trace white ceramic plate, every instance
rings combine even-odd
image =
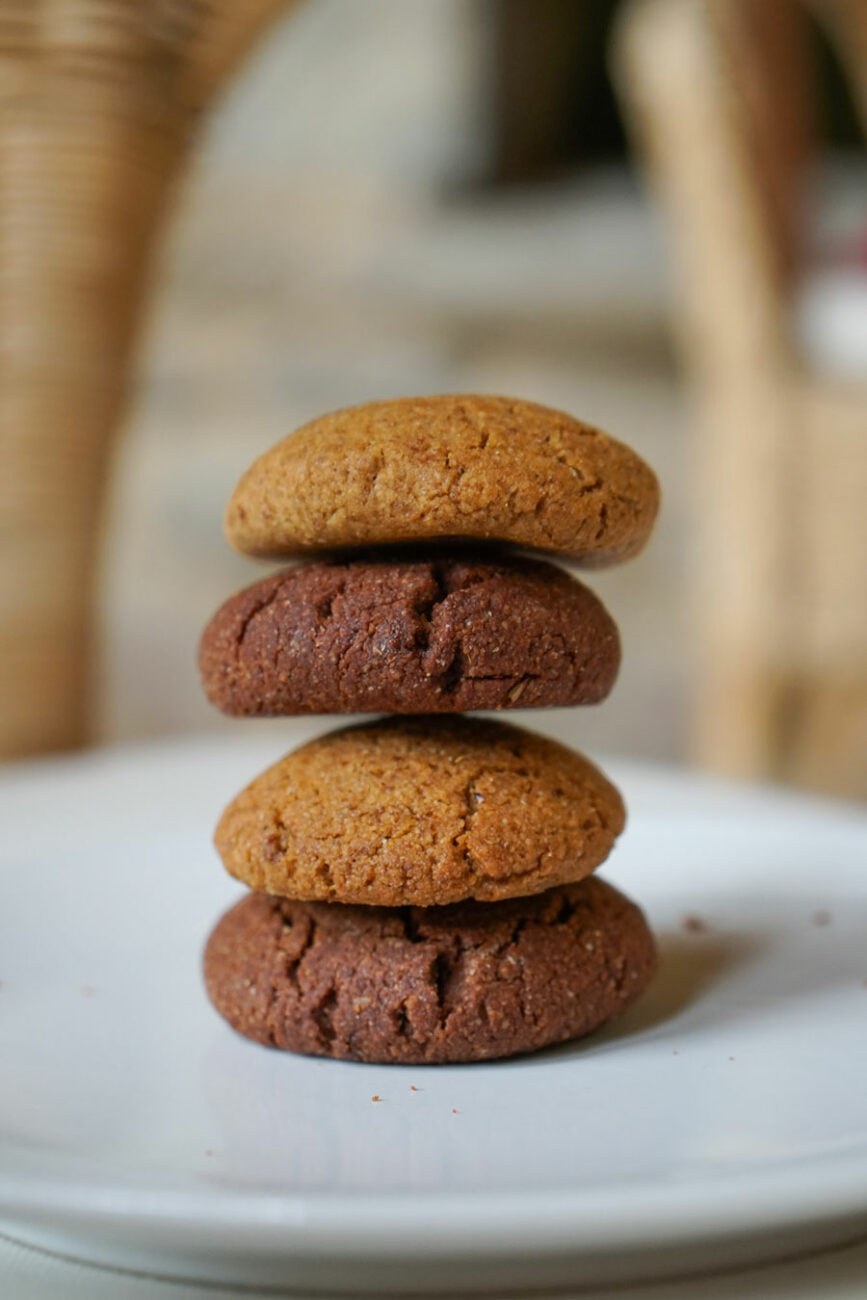
[[[263,726],[261,735],[103,753],[6,771],[0,784],[0,1219],[12,1235],[91,1259],[188,1277],[362,1290],[511,1287],[644,1276],[773,1257],[867,1233],[867,818],[856,810],[616,763],[610,766],[630,805],[630,826],[604,873],[643,903],[659,935],[663,965],[652,991],[620,1023],[580,1043],[512,1062],[449,1068],[380,1067],[293,1058],[238,1039],[213,1013],[200,986],[199,952],[209,926],[238,893],[209,847],[210,830],[223,803],[263,765],[316,726]]]

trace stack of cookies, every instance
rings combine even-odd
[[[253,890],[219,921],[206,947],[206,985],[215,1007],[237,1031],[260,1042],[296,1052],[376,1062],[431,1063],[483,1060],[531,1050],[587,1033],[623,1011],[646,986],[656,962],[652,937],[637,906],[591,874],[608,856],[626,816],[620,794],[588,759],[557,743],[503,722],[463,717],[466,711],[592,704],[609,694],[619,667],[617,627],[596,596],[563,570],[513,549],[556,554],[578,565],[610,564],[633,556],[649,537],[659,502],[655,476],[634,452],[595,428],[537,404],[494,397],[440,397],[379,402],[317,419],[264,454],[243,477],[228,506],[225,531],[234,547],[259,557],[303,559],[234,595],[214,616],[203,635],[199,661],[206,694],[224,712],[243,716],[373,712],[390,715],[332,732],[297,749],[259,776],[225,809],[215,840],[226,869]]]

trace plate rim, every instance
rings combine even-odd
[[[540,1249],[570,1253],[611,1248],[681,1245],[697,1239],[716,1239],[867,1218],[867,1151],[861,1156],[824,1161],[804,1180],[792,1180],[790,1164],[771,1171],[756,1169],[752,1174],[661,1185],[650,1180],[587,1191],[551,1190],[461,1193],[307,1194],[248,1193],[210,1188],[203,1192],[112,1187],[109,1181],[85,1186],[60,1180],[0,1175],[0,1216],[18,1222],[51,1216],[53,1226],[86,1222],[96,1226],[166,1227],[256,1245],[278,1254],[328,1253],[348,1258],[359,1253],[398,1257],[409,1249],[437,1255],[458,1250],[469,1256]]]

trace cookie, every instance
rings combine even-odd
[[[199,658],[202,682],[210,702],[233,716],[356,712],[426,713],[591,704],[604,699],[614,684],[620,661],[619,637],[613,621],[594,593],[551,564],[513,559],[482,561],[452,557],[438,560],[362,560],[346,563],[316,562],[270,576],[236,594],[218,610],[203,634]]]
[[[593,878],[528,898],[491,904],[463,903],[441,909],[386,909],[288,901],[259,894],[248,895],[221,919],[209,939],[204,956],[205,982],[214,1006],[236,1031],[258,1042],[298,1053],[370,1062],[420,1064],[479,1061],[527,1052],[586,1034],[623,1012],[648,985],[656,962],[653,938],[639,909],[610,885]]]
[[[329,549],[443,539],[495,539],[562,555],[590,564],[615,563],[637,553],[648,539],[657,512],[659,492],[655,475],[636,453],[603,432],[564,413],[529,402],[500,397],[468,395],[397,399],[347,409],[316,419],[263,454],[244,475],[229,502],[224,525],[229,542],[239,550],[259,556],[296,556]]]
[[[606,858],[625,821],[624,807],[617,791],[590,761],[556,742],[503,723],[463,717],[389,718],[336,731],[305,744],[260,775],[228,805],[216,830],[215,843],[228,872],[252,888],[291,898],[384,906],[434,906],[471,898],[488,901],[535,893],[588,875]]]

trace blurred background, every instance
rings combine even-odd
[[[123,3],[119,0],[0,0],[0,754],[9,758],[94,743],[245,726],[209,709],[196,682],[196,638],[219,602],[262,572],[221,541],[221,511],[240,473],[258,453],[316,413],[377,397],[453,391],[503,392],[563,408],[631,443],[659,472],[665,503],[654,541],[640,560],[590,579],[621,625],[625,654],[621,682],[605,706],[570,716],[570,736],[585,748],[681,762],[858,797],[867,794],[867,172],[862,131],[867,112],[867,7],[862,0],[629,0],[341,0]],[[538,715],[528,723],[562,731],[566,719]]]

